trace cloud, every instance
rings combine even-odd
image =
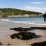
[[[46,10],[46,8],[42,8],[45,10]]]
[[[26,3],[35,4],[43,4],[45,2],[28,2]]]
[[[42,4],[44,2],[33,2],[30,4]]]
[[[28,6],[24,5],[23,10],[27,10],[31,11],[42,12],[42,13],[46,12],[46,7],[44,8],[38,7]]]

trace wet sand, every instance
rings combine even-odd
[[[44,27],[39,25],[40,26],[36,25],[31,24],[33,25],[29,24],[24,24],[20,23],[22,24],[16,23],[15,23],[3,21],[0,20],[0,43],[1,41],[3,45],[2,46],[9,46],[7,45],[8,43],[12,45],[8,45],[11,46],[32,46],[30,44],[34,43],[35,42],[39,42],[46,41],[46,30],[33,30],[30,32],[34,32],[38,35],[41,35],[42,37],[32,39],[28,40],[22,40],[15,38],[16,39],[11,39],[10,36],[11,34],[18,33],[18,32],[11,30],[10,29],[10,28],[19,27],[25,27],[23,28],[29,27],[27,28],[32,27],[38,27],[36,26],[40,27]]]

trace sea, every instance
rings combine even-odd
[[[18,23],[30,24],[39,24],[40,23],[41,24],[42,23],[43,25],[44,21],[44,17],[10,17],[8,18],[0,18],[0,20],[9,22]]]

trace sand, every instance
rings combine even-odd
[[[16,39],[11,39],[10,36],[11,34],[18,33],[18,32],[11,30],[10,29],[10,28],[19,27],[25,27],[23,28],[29,27],[27,28],[32,27],[38,27],[36,26],[41,27],[43,26],[38,25],[40,26],[36,25],[31,24],[33,25],[29,24],[25,24],[19,23],[15,23],[3,21],[0,20],[0,43],[1,41],[3,45],[1,46],[32,46],[30,44],[34,43],[35,42],[39,42],[46,41],[46,30],[33,30],[30,32],[34,32],[38,35],[41,35],[42,37],[32,39],[28,40],[22,40],[15,38]],[[12,45],[7,45],[8,43]]]

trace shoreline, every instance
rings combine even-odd
[[[11,16],[9,17],[0,17],[1,18],[23,18],[34,17],[44,17],[42,16]]]

